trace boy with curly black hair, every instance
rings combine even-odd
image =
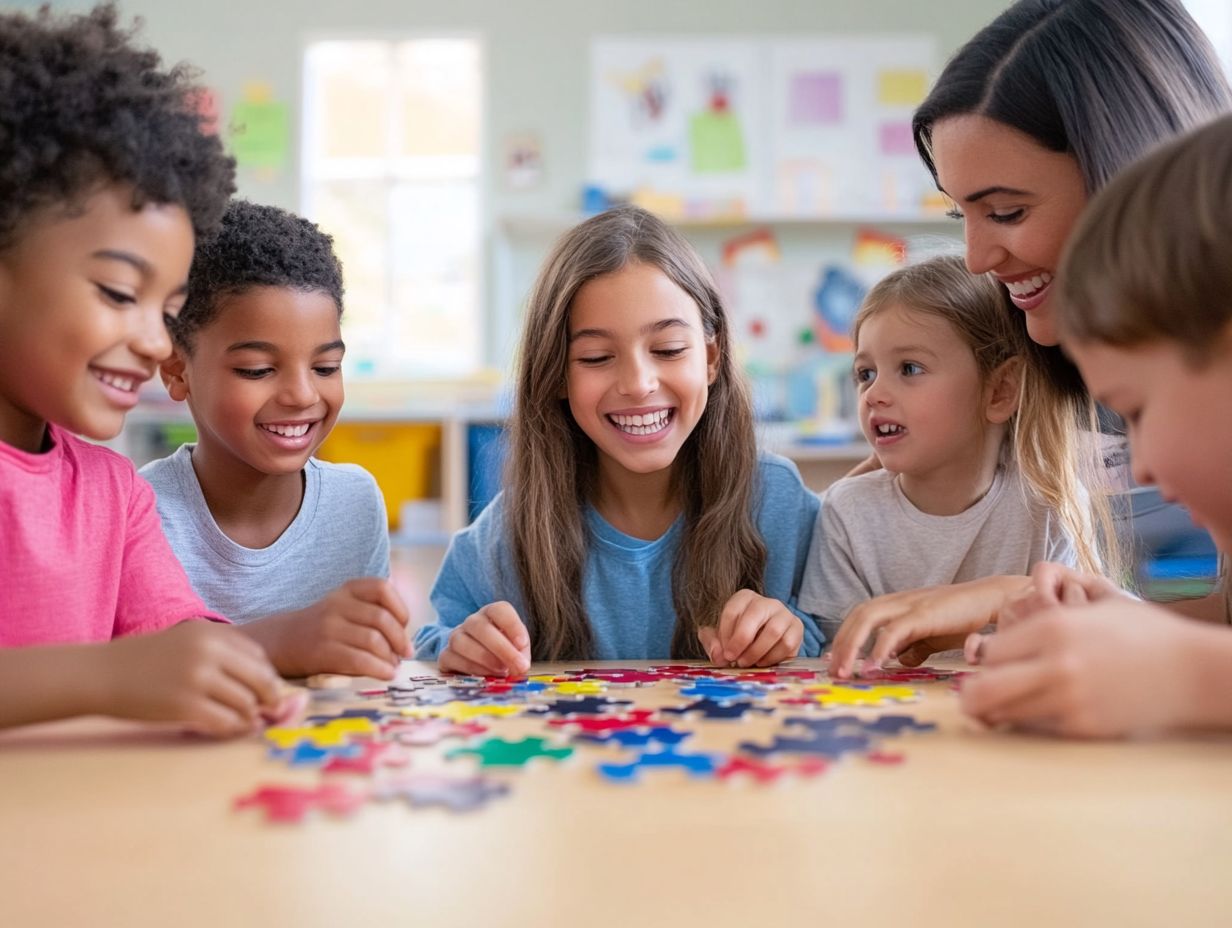
[[[389,542],[384,504],[373,478],[359,466],[324,463],[311,457],[331,431],[343,403],[342,275],[330,238],[309,221],[282,210],[239,200],[227,207],[219,232],[199,245],[193,261],[185,305],[171,325],[174,353],[160,368],[172,398],[189,403],[199,440],[141,469],[156,491],[163,528],[196,590],[212,608],[245,625],[245,631],[265,645],[284,674],[303,675],[323,669],[390,679],[409,650],[406,609],[389,580]]]
[[[191,105],[191,74],[182,66],[164,70],[156,52],[137,47],[110,4],[80,16],[0,14],[0,566],[0,727],[87,713],[176,722],[214,735],[237,734],[284,709],[277,674],[259,645],[210,612],[196,595],[161,532],[153,494],[125,458],[80,438],[112,439],[171,346],[166,325],[183,303],[195,235],[212,232],[233,189],[234,166],[217,139],[203,134]]]

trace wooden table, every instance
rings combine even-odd
[[[232,811],[232,800],[263,782],[318,782],[319,774],[270,761],[259,737],[211,744],[124,723],[89,718],[0,734],[0,923],[6,926],[389,925],[718,925],[899,923],[913,925],[1215,925],[1232,923],[1232,736],[1192,737],[1141,743],[1070,743],[978,731],[960,716],[955,695],[942,684],[924,686],[920,703],[898,709],[938,723],[939,731],[892,741],[908,758],[901,766],[880,766],[849,757],[816,780],[767,787],[694,781],[666,772],[644,786],[606,784],[594,771],[598,748],[566,763],[508,775],[514,794],[470,816],[372,803],[350,819],[317,818],[297,826],[267,825],[255,810]],[[697,725],[691,749],[722,749],[744,739],[769,740],[777,719]],[[514,736],[543,730],[541,721],[493,721],[491,733]],[[647,704],[662,703],[668,692],[660,688],[609,692]],[[434,749],[416,749],[413,764],[442,762]],[[407,663],[406,673],[434,673],[432,665]]]

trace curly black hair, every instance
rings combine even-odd
[[[133,186],[135,210],[149,202],[184,206],[198,236],[214,228],[234,188],[235,165],[216,136],[206,135],[193,105],[196,71],[183,64],[164,70],[158,53],[133,43],[137,27],[120,28],[116,7],[108,2],[83,15],[57,16],[45,5],[36,14],[0,13],[0,250],[13,244],[23,222],[33,212],[59,204],[75,208],[100,187],[114,182]]]
[[[192,262],[185,305],[170,326],[173,341],[181,348],[191,351],[193,335],[217,315],[222,297],[239,294],[253,287],[269,286],[324,293],[331,297],[341,313],[343,292],[342,267],[332,248],[332,238],[307,219],[273,206],[257,204],[244,200],[234,200],[227,207],[217,233],[199,242]]]

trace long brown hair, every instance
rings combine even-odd
[[[515,407],[509,426],[509,454],[505,479],[508,532],[528,614],[534,660],[569,660],[593,657],[593,637],[581,594],[590,537],[582,512],[597,492],[598,457],[593,442],[574,421],[563,395],[566,385],[570,307],[577,292],[587,282],[637,262],[656,267],[697,303],[706,342],[717,347],[716,373],[703,415],[680,451],[672,468],[671,486],[682,505],[683,529],[672,572],[673,600],[676,616],[671,657],[705,657],[696,635],[698,627],[715,624],[727,599],[740,588],[762,589],[766,550],[753,518],[757,485],[757,454],[751,402],[745,382],[734,361],[727,315],[711,275],[688,241],[650,213],[635,207],[619,207],[580,223],[557,242],[539,274],[528,302],[517,362]]]
[[[1095,475],[1081,471],[1082,465],[1092,459],[1079,430],[1079,409],[1082,405],[1075,394],[1057,386],[1054,373],[1043,366],[1034,345],[1006,306],[1006,290],[989,275],[971,275],[960,256],[941,256],[901,268],[881,279],[868,293],[853,323],[854,338],[866,320],[892,306],[943,318],[973,353],[981,378],[987,378],[1005,362],[1018,357],[1023,363],[1019,386],[1019,404],[1002,450],[1002,461],[1015,460],[1028,491],[1056,515],[1071,538],[1083,570],[1099,571],[1103,560],[1091,525],[1092,486],[1097,486]],[[1056,470],[1051,465],[1054,460],[1069,461],[1069,466]]]

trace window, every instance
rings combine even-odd
[[[1232,75],[1232,0],[1185,0],[1185,6],[1198,24],[1207,34],[1223,63],[1225,71]]]
[[[392,41],[332,40],[311,43],[305,53],[302,211],[332,235],[345,272],[346,308],[343,326],[349,372],[362,377],[405,378],[467,376],[480,367],[482,358],[482,238],[481,233],[482,49],[474,38],[416,38]]]

